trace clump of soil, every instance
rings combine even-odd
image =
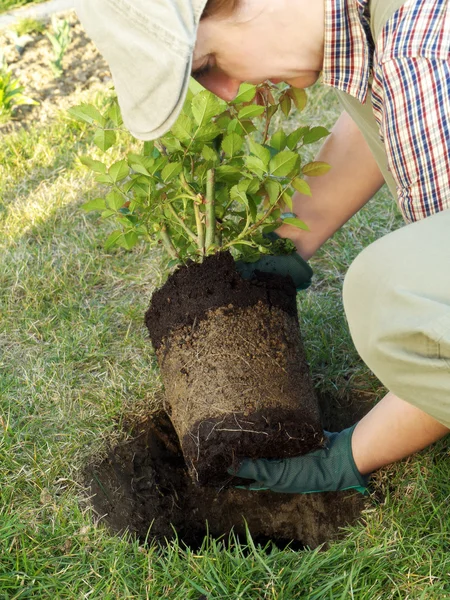
[[[146,322],[156,351],[165,389],[166,403],[193,480],[201,484],[225,484],[229,477],[227,470],[244,458],[281,458],[300,455],[320,447],[323,439],[318,406],[301,342],[296,310],[296,292],[291,279],[277,275],[261,274],[250,281],[242,279],[229,252],[207,257],[202,264],[193,263],[179,269],[153,297],[151,306],[146,314]]]
[[[300,547],[306,546],[314,548],[339,536],[341,528],[357,521],[365,504],[364,496],[356,492],[330,492],[319,494],[279,494],[268,491],[254,492],[235,488],[199,487],[192,482],[175,432],[169,418],[162,410],[135,426],[132,438],[112,449],[106,459],[100,464],[92,466],[87,470],[87,481],[94,510],[114,532],[130,531],[143,539],[163,542],[172,539],[177,535],[180,541],[194,549],[199,547],[207,534],[216,537],[227,536],[231,531],[245,539],[245,521],[254,540],[271,540],[283,546],[292,540]],[[369,409],[369,404],[356,399],[344,400],[322,396],[326,429],[335,430],[327,420],[338,412],[342,427],[348,426]]]

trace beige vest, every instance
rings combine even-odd
[[[365,104],[361,104],[357,99],[339,90],[335,90],[342,106],[357,124],[368,144],[391,192],[397,198],[396,184],[388,168],[387,162],[387,158],[384,146],[380,139],[378,125],[373,114],[371,100],[371,82],[369,82],[369,93]],[[372,35],[375,42],[380,34],[383,27],[389,18],[404,4],[406,0],[370,0],[370,23]]]

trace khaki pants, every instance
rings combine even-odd
[[[373,372],[387,388],[399,397],[424,411],[446,426],[450,428],[450,209],[406,226],[378,240],[365,249],[351,265],[344,283],[344,305],[352,337],[359,354]]]

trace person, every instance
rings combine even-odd
[[[421,450],[449,433],[450,421],[450,210],[450,10],[448,0],[275,0],[95,0],[78,0],[78,11],[83,24],[110,64],[126,126],[139,139],[155,139],[170,128],[180,112],[191,72],[204,87],[226,100],[233,100],[242,82],[282,81],[297,87],[309,87],[322,74],[324,84],[334,87],[344,109],[316,158],[332,165],[327,175],[309,180],[313,196],[293,195],[294,213],[309,225],[309,233],[282,223],[276,234],[292,239],[299,255],[306,261],[352,216],[366,204],[386,181],[405,219],[405,225],[365,248],[348,269],[343,288],[344,306],[352,338],[361,357],[390,392],[354,427],[328,436],[326,447],[303,457],[281,460],[245,460],[233,473],[252,481],[250,488],[289,492],[310,492],[353,488],[364,490],[371,472]]]

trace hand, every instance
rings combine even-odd
[[[297,291],[306,289],[310,286],[313,273],[312,269],[309,265],[300,255],[294,251],[290,254],[280,255],[264,255],[258,261],[251,263],[247,263],[243,261],[236,261],[236,268],[244,279],[251,279],[255,272],[258,271],[286,276],[291,276]],[[279,239],[279,236],[274,232],[265,235],[272,240]]]
[[[339,433],[331,433],[325,432],[326,438],[325,447],[305,455],[286,459],[244,459],[236,470],[231,468],[227,471],[232,475],[253,480],[255,481],[247,486],[238,486],[244,489],[255,490],[270,490],[275,492],[294,493],[308,493],[354,489],[362,493],[366,493],[369,476],[364,476],[359,473],[354,461],[351,446],[351,438],[356,425]]]

